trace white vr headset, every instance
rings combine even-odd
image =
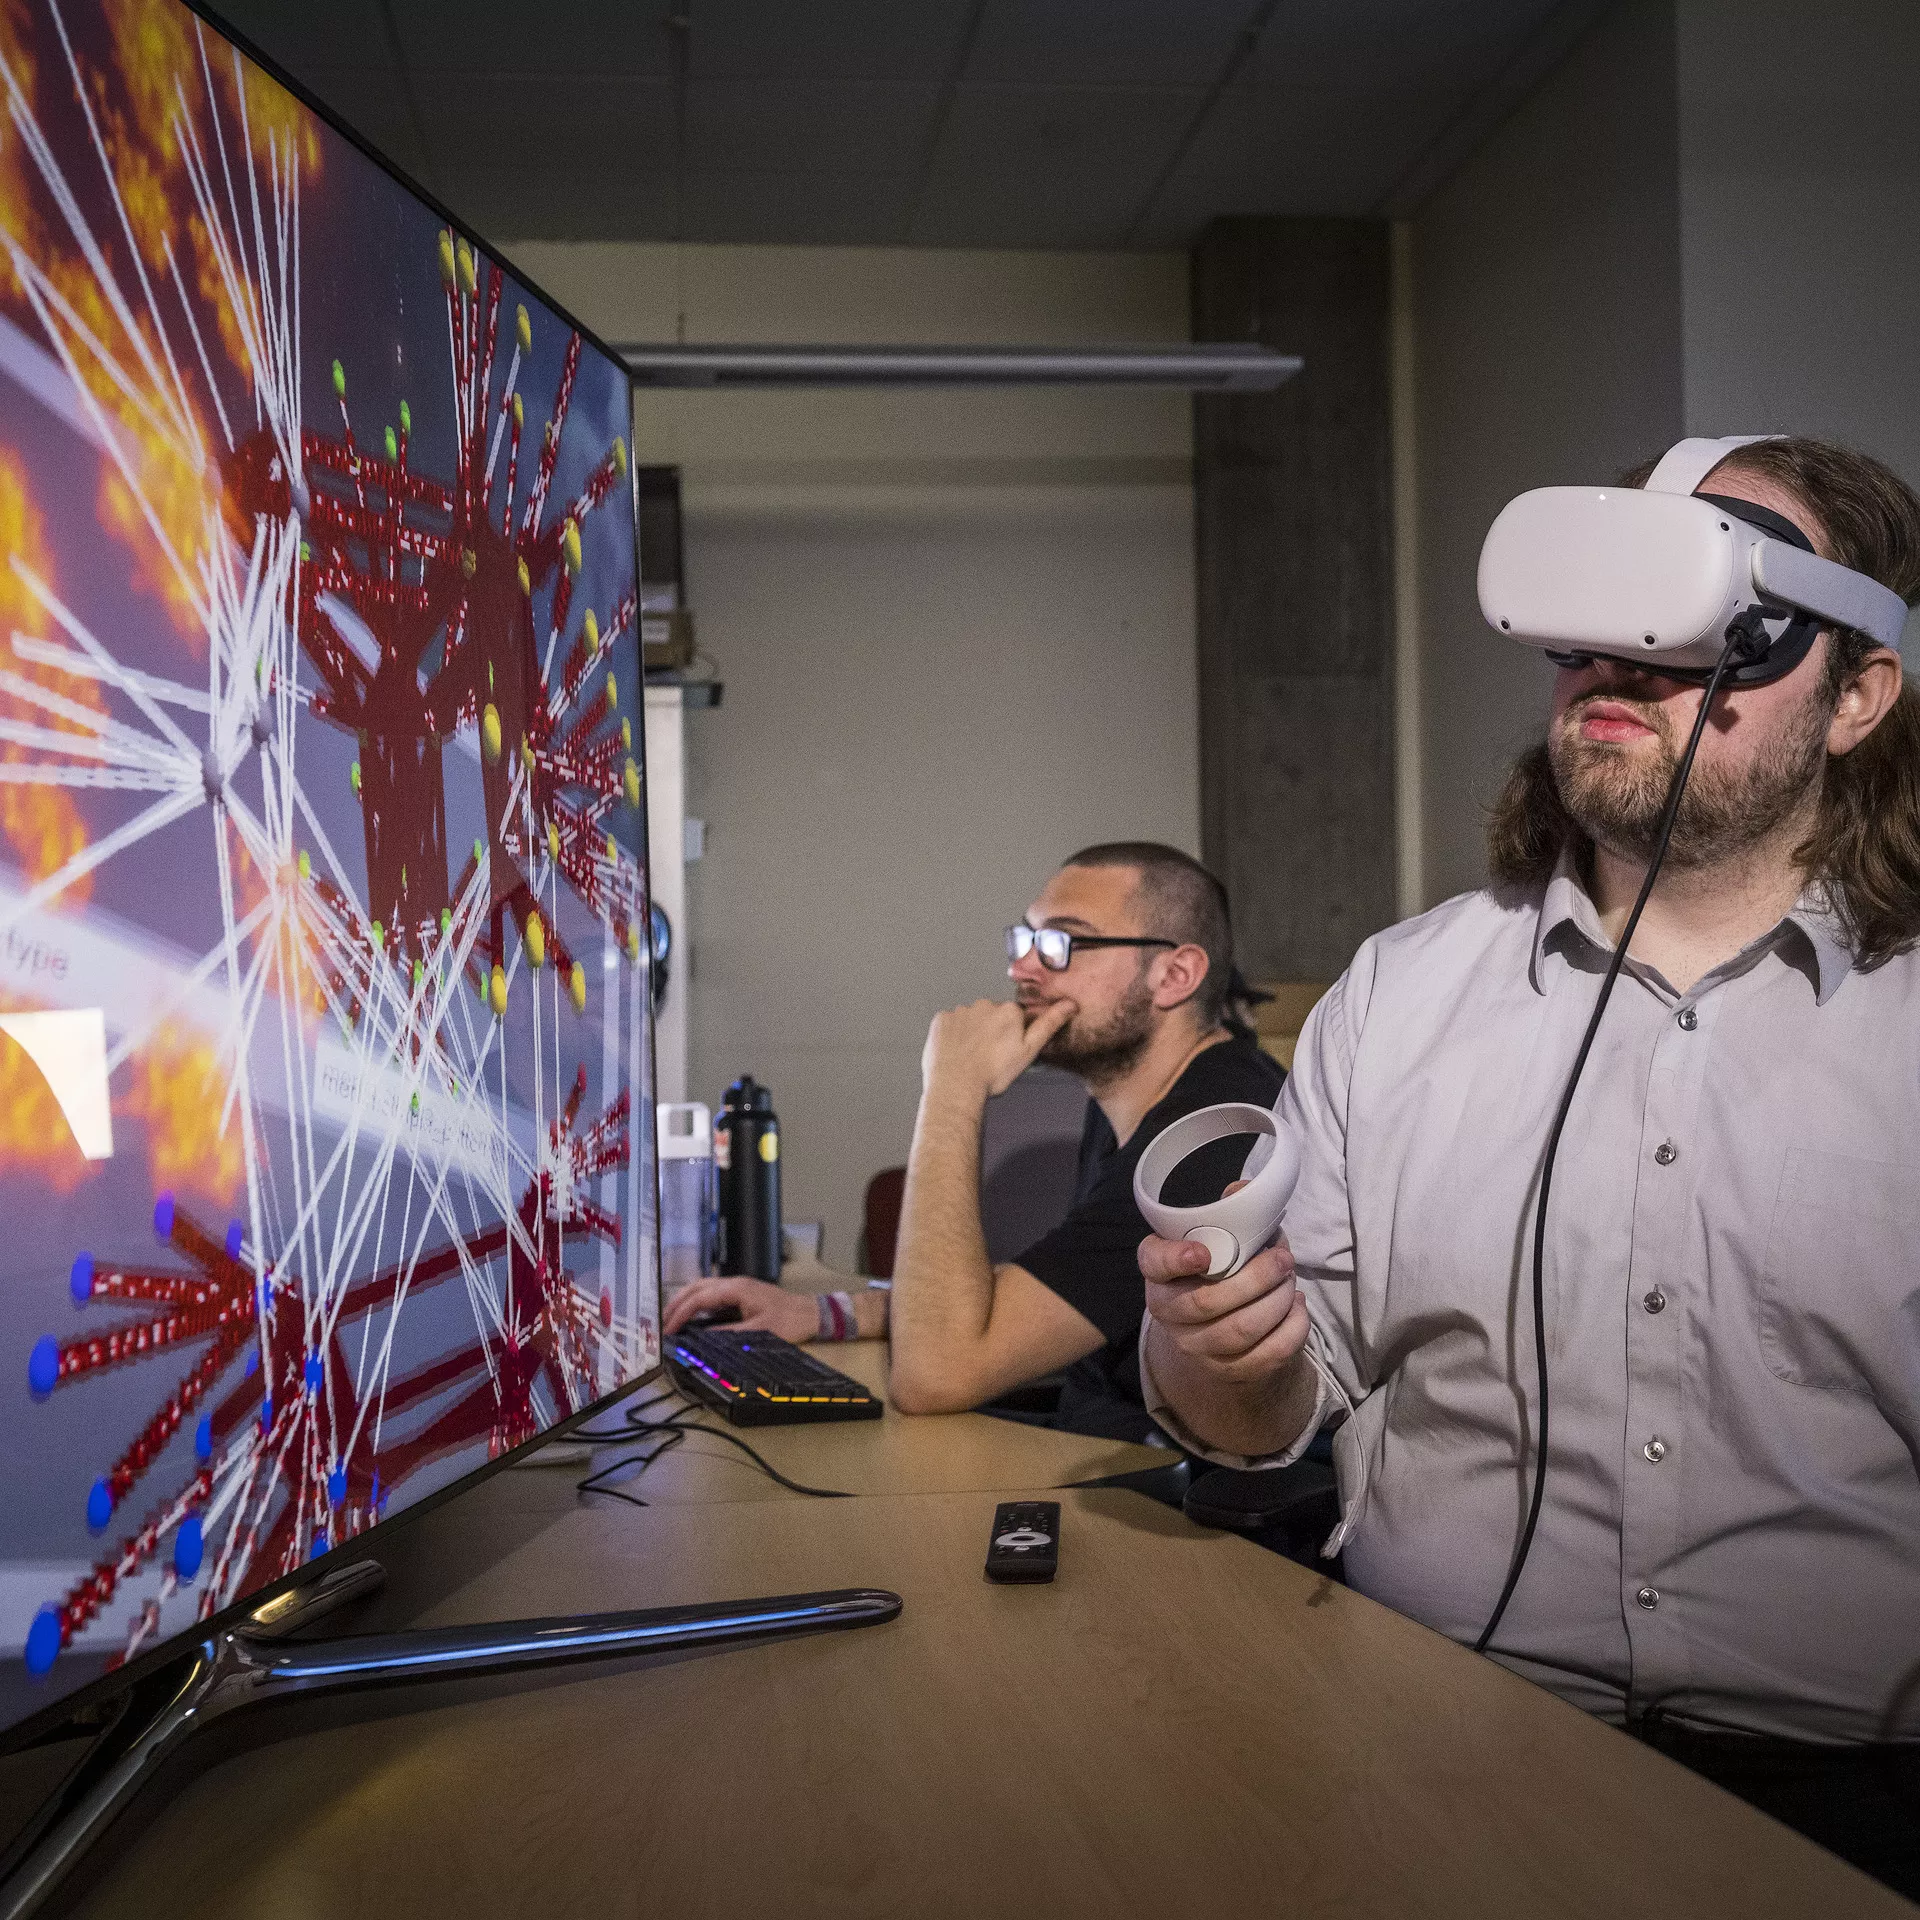
[[[1793,670],[1823,628],[1848,628],[1898,652],[1908,608],[1898,595],[1867,576],[1817,555],[1804,531],[1779,514],[1738,499],[1693,491],[1733,450],[1769,436],[1682,440],[1664,455],[1643,488],[1549,487],[1523,493],[1502,510],[1485,539],[1477,573],[1483,617],[1498,631],[1543,649],[1560,664],[1582,664],[1596,654],[1631,660],[1665,676],[1705,681],[1732,636],[1745,643],[1725,678],[1734,685],[1763,684]]]
[[[1479,604],[1490,625],[1570,666],[1602,654],[1640,663],[1665,676],[1706,682],[1731,638],[1743,643],[1723,680],[1736,685],[1763,685],[1793,670],[1823,628],[1848,628],[1898,652],[1908,609],[1899,596],[1867,576],[1817,555],[1804,531],[1780,514],[1735,498],[1693,492],[1732,451],[1766,436],[1682,440],[1662,457],[1643,488],[1550,487],[1521,494],[1501,512],[1484,540],[1478,571]],[[1207,1248],[1209,1280],[1235,1273],[1276,1234],[1300,1174],[1299,1144],[1271,1111],[1253,1105],[1227,1104],[1199,1110],[1172,1123],[1149,1144],[1135,1167],[1134,1196],[1144,1218],[1161,1237],[1191,1239]],[[1249,1133],[1261,1136],[1248,1158],[1243,1189],[1206,1206],[1174,1207],[1160,1201],[1168,1177],[1192,1152],[1214,1140]]]

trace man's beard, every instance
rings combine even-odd
[[[1597,845],[1622,858],[1650,860],[1682,750],[1669,709],[1603,686],[1570,704],[1549,736],[1549,759],[1565,810]],[[1735,857],[1770,837],[1816,796],[1824,774],[1830,709],[1816,693],[1808,698],[1781,738],[1742,769],[1695,761],[1675,824],[1665,863],[1672,868],[1701,868]],[[1656,735],[1657,754],[1629,753],[1610,744],[1585,740],[1578,730],[1583,709],[1602,698],[1625,705]]]
[[[1123,1077],[1138,1063],[1151,1040],[1155,1028],[1153,999],[1143,971],[1100,1025],[1091,1024],[1086,1014],[1078,1013],[1045,1044],[1038,1057],[1042,1063],[1068,1070],[1092,1086],[1107,1085]]]

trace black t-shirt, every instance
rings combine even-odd
[[[1199,1109],[1231,1101],[1272,1107],[1286,1075],[1252,1040],[1232,1038],[1203,1049],[1121,1148],[1099,1104],[1089,1099],[1080,1148],[1074,1203],[1065,1221],[1019,1255],[1016,1261],[1099,1328],[1107,1344],[1069,1369],[1053,1424],[1067,1430],[1125,1439],[1142,1439],[1157,1429],[1145,1412],[1138,1370],[1137,1343],[1145,1302],[1136,1249],[1149,1230],[1133,1199],[1133,1171],[1146,1146],[1173,1121]],[[1243,1136],[1213,1143],[1185,1160],[1162,1190],[1169,1205],[1198,1205],[1216,1197],[1238,1175],[1253,1142]]]

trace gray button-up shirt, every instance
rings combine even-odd
[[[1812,899],[1682,995],[1650,967],[1629,962],[1602,1023],[1557,1155],[1548,1228],[1546,1295],[1552,1401],[1550,1464],[1538,1536],[1495,1645],[1509,1666],[1613,1720],[1657,1706],[1692,1723],[1833,1742],[1920,1737],[1920,956],[1857,970],[1838,926]],[[1360,1590],[1458,1639],[1472,1641],[1495,1603],[1524,1517],[1528,1485],[1521,1439],[1536,1406],[1530,1276],[1533,1201],[1548,1128],[1611,951],[1586,893],[1564,865],[1541,899],[1467,895],[1371,939],[1308,1021],[1279,1109],[1303,1140],[1303,1173],[1286,1220],[1321,1358],[1356,1409],[1336,1433],[1349,1577]],[[1184,1438],[1149,1375],[1148,1402]]]

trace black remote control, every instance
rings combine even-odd
[[[1051,1582],[1057,1569],[1060,1505],[1054,1502],[1020,1501],[1003,1503],[996,1508],[985,1567],[986,1578],[995,1582]]]

